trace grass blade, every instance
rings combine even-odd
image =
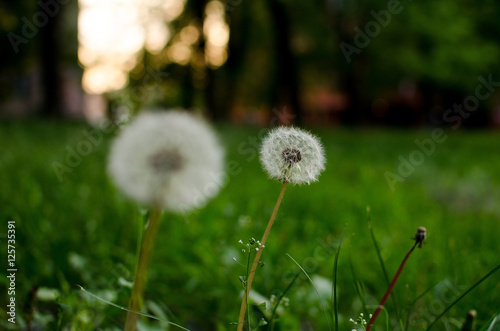
[[[495,326],[496,322],[498,316],[495,316],[493,319],[492,323],[490,324],[487,330],[488,331],[492,331],[494,326]]]
[[[297,272],[294,277],[290,283],[279,297],[272,312],[270,320],[271,325],[270,327],[270,331],[273,331],[274,329],[274,323],[275,325],[274,317],[281,301],[289,290],[290,290],[293,285],[298,278],[298,277],[300,274],[300,272]]]
[[[391,280],[388,273],[384,263],[378,243],[376,239],[370,218],[369,209],[368,207],[368,227],[370,231],[372,240],[375,248],[380,265],[385,279],[388,287],[390,284]],[[403,330],[402,323],[400,316],[399,305],[398,299],[395,293],[391,292],[390,296],[396,316],[401,325],[401,329]]]
[[[405,265],[411,254],[414,250],[418,243],[418,241],[415,242],[415,243],[405,256],[398,269],[383,297],[379,304],[377,309],[375,311],[370,319],[366,328],[366,331],[370,331],[376,320],[381,310],[385,305],[385,303],[387,299],[392,291],[403,270]]]
[[[354,282],[354,286],[357,294],[362,304],[364,314],[368,314],[366,301],[365,298],[363,287],[361,282],[358,278],[353,264],[352,259],[349,260],[350,264],[350,267]]]
[[[337,290],[337,279],[338,263],[339,255],[344,235],[345,234],[342,234],[335,257],[334,264],[333,277],[332,296],[334,315],[335,331],[339,331],[338,318],[338,311]]]
[[[446,314],[450,309],[464,297],[475,288],[497,271],[500,270],[500,265],[498,265],[489,272],[474,284],[468,289],[460,296],[445,309],[434,321],[430,324],[426,330],[430,330],[440,318]]]
[[[94,298],[98,300],[107,304],[125,311],[135,313],[139,315],[143,316],[156,320],[164,322],[183,330],[190,331],[190,330],[183,327],[179,325],[164,319],[159,318],[153,315],[148,314],[137,311],[132,311],[127,308],[114,303],[100,297],[90,292],[81,286],[79,285],[75,285],[77,286],[85,293]]]
[[[419,295],[409,304],[408,309],[405,327],[401,330],[407,331],[409,327],[410,322],[410,318],[412,310],[413,309],[409,307],[414,307],[417,302],[434,288],[440,283],[438,282],[437,282],[427,289],[422,293]]]
[[[325,306],[317,289],[312,280],[305,270],[300,265],[295,259],[287,253],[286,254],[300,269],[306,276],[312,285],[319,299],[327,321],[328,326],[328,330],[332,331],[331,330],[331,326],[330,326],[328,317]]]
[[[384,307],[383,307],[380,309],[384,312],[385,316],[386,327],[386,331],[389,331],[389,314],[386,308]],[[376,309],[379,307],[375,305],[376,306],[369,306],[368,308]]]

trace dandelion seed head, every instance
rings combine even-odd
[[[181,170],[184,162],[182,155],[176,150],[159,150],[150,156],[148,161],[151,168],[155,171],[159,173],[173,173],[177,171]]]
[[[208,200],[216,195],[224,183],[223,158],[223,150],[212,130],[204,121],[185,112],[179,111],[165,111],[161,112],[142,112],[127,126],[120,133],[113,141],[108,162],[108,171],[116,186],[128,197],[143,205],[159,207],[180,213],[204,206]]]
[[[286,148],[282,153],[282,157],[285,162],[288,166],[291,166],[295,164],[296,163],[300,162],[302,158],[299,150],[288,148]]]
[[[317,181],[320,174],[325,169],[325,158],[322,145],[316,137],[306,131],[292,127],[279,127],[272,130],[263,141],[260,153],[260,159],[264,169],[268,173],[269,177],[283,182],[286,181],[295,184],[311,183]]]

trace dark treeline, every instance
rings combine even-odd
[[[226,60],[219,66],[198,60],[206,57],[206,40],[202,31],[208,0],[188,0],[181,15],[170,23],[171,35],[164,51],[153,54],[143,50],[141,66],[131,71],[127,88],[105,94],[110,113],[116,107],[126,107],[132,112],[144,107],[177,107],[204,109],[213,120],[267,124],[277,111],[282,122],[360,125],[370,124],[403,126],[436,125],[482,127],[500,124],[500,94],[496,91],[500,85],[500,3],[490,0],[481,2],[444,0],[438,2],[361,0],[357,1],[229,0],[223,4],[226,22],[230,29]],[[61,117],[81,114],[83,90],[79,86],[83,69],[78,60],[78,44],[77,29],[78,3],[70,1],[42,1],[37,3],[25,0],[16,2],[0,1],[2,43],[0,55],[0,113],[6,116],[17,115]],[[196,26],[201,33],[192,47],[191,60],[182,63],[166,60],[169,47],[187,24]],[[154,98],[126,97],[144,85],[150,68],[166,79],[158,81]],[[73,93],[67,93],[70,82],[77,82]]]

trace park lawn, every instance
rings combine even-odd
[[[426,226],[428,237],[422,248],[413,252],[386,306],[394,330],[399,329],[396,316],[400,317],[409,330],[422,330],[465,290],[500,263],[498,243],[500,210],[500,137],[497,131],[447,131],[431,144],[434,130],[343,129],[335,128],[311,128],[324,143],[328,166],[319,181],[308,186],[289,186],[263,255],[264,266],[257,273],[253,288],[265,298],[284,290],[299,269],[289,256],[298,262],[314,281],[322,301],[305,276],[301,275],[287,294],[289,305],[281,320],[281,330],[305,329],[326,330],[332,325],[331,281],[335,254],[343,237],[339,258],[337,287],[341,331],[354,328],[349,319],[372,312],[388,287],[371,235],[373,230],[388,277],[392,277],[409,248],[418,226]],[[2,261],[6,261],[6,222],[14,219],[16,227],[16,298],[18,323],[26,322],[32,307],[35,321],[47,329],[118,330],[123,324],[126,312],[94,299],[79,289],[79,285],[101,297],[127,307],[134,264],[139,223],[147,212],[126,199],[116,190],[106,174],[106,158],[110,140],[117,131],[106,133],[78,122],[36,121],[8,121],[0,124],[0,215],[2,219]],[[219,195],[204,208],[184,216],[164,214],[149,275],[145,298],[148,312],[195,330],[234,330],[238,316],[242,287],[238,277],[245,274],[247,258],[238,242],[261,237],[281,187],[280,183],[268,179],[258,163],[258,146],[267,129],[218,125],[217,130],[222,143],[226,148],[227,179]],[[484,327],[500,310],[500,273],[495,273],[454,306],[438,324],[436,330],[455,330],[470,309],[477,310],[477,325]],[[11,327],[5,316],[6,295],[0,301],[1,326]],[[144,327],[166,326],[160,322],[144,321]],[[29,292],[35,288],[39,290],[37,300],[29,299]],[[382,313],[376,325],[383,327],[385,317]],[[4,276],[0,284],[9,287]],[[321,308],[324,303],[329,321]]]

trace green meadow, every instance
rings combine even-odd
[[[337,272],[338,325],[340,330],[353,330],[356,326],[348,319],[373,313],[403,258],[414,243],[413,238],[419,225],[427,228],[427,238],[423,246],[412,253],[376,325],[376,330],[386,330],[387,316],[390,330],[424,330],[465,291],[500,263],[500,133],[492,131],[447,131],[424,152],[414,140],[429,143],[433,130],[409,130],[325,128],[309,128],[321,139],[326,151],[327,165],[318,182],[303,186],[289,186],[262,256],[262,266],[257,272],[253,285],[257,305],[286,291],[287,303],[277,310],[279,318],[274,330],[335,330],[332,290],[335,256],[339,249]],[[126,312],[91,296],[79,287],[107,301],[127,307],[131,289],[139,229],[148,212],[124,197],[112,184],[106,172],[106,161],[110,142],[116,131],[105,133],[82,123],[39,121],[15,122],[0,123],[0,210],[1,274],[7,274],[7,223],[15,224],[16,304],[16,327],[31,325],[36,330],[122,330]],[[239,241],[261,238],[281,188],[280,183],[268,179],[261,168],[258,157],[259,144],[267,129],[220,125],[215,127],[226,150],[226,180],[219,194],[204,208],[186,215],[164,213],[149,270],[143,311],[164,320],[141,319],[142,330],[177,330],[164,321],[170,321],[192,330],[235,330],[243,289],[239,277],[245,275],[248,257]],[[487,330],[493,318],[500,313],[500,276],[500,272],[491,275],[454,305],[434,326],[432,330],[459,330],[469,310],[477,310],[476,330]],[[257,327],[260,319],[268,317],[274,306],[268,301],[266,306],[251,305],[252,326]],[[1,328],[14,329],[7,313],[8,295],[0,297]],[[10,285],[8,277],[0,277],[1,292],[6,293]]]

